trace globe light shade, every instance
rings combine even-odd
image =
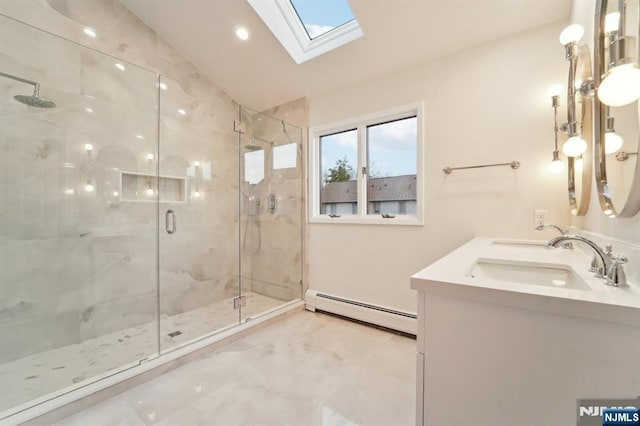
[[[614,132],[605,132],[605,153],[610,154],[614,153],[621,149],[623,142],[623,138]]]
[[[560,160],[555,160],[550,163],[549,164],[549,172],[553,174],[558,174],[563,172],[564,170],[564,163]]]
[[[640,71],[635,64],[626,64],[614,67],[607,74],[601,83],[597,91],[599,100],[606,105],[616,107],[627,105],[637,100],[640,96]]]
[[[576,157],[581,155],[586,151],[587,147],[587,143],[582,137],[578,136],[573,136],[568,139],[563,145],[562,150],[564,154],[570,157]]]
[[[571,43],[580,41],[584,34],[584,29],[581,25],[577,24],[573,24],[565,28],[561,33],[559,39],[562,45],[567,45]]]
[[[549,97],[560,96],[562,93],[564,88],[562,84],[552,84],[548,89],[548,93]]]

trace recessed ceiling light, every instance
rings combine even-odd
[[[85,111],[89,113],[93,113],[94,111],[91,107],[87,107],[86,109],[85,107]]]
[[[136,138],[140,139],[140,140],[144,139],[144,136],[141,134],[136,134]]]
[[[154,158],[154,154],[152,153],[148,153],[147,155],[147,159],[149,160],[153,160]]]
[[[180,115],[184,115],[183,116],[187,114],[186,110],[182,109],[178,109],[177,111]]]
[[[92,144],[88,143],[84,145],[84,147],[85,151],[89,152],[93,151],[94,148]]]
[[[159,87],[163,90],[167,90],[167,84],[163,82],[162,81],[159,85]]]
[[[121,71],[124,71],[126,68],[123,64],[119,63],[117,63],[116,62],[115,67]]]
[[[249,39],[249,32],[247,28],[243,26],[236,26],[234,30],[235,33],[238,38],[244,41]]]
[[[97,35],[96,31],[93,29],[89,27],[85,27],[84,30],[83,30],[86,35],[92,38],[95,38]]]

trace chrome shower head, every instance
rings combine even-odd
[[[55,108],[56,104],[52,101],[41,97],[39,95],[40,84],[36,82],[12,75],[0,72],[0,76],[8,78],[34,86],[34,92],[32,96],[20,95],[14,96],[14,99],[19,102],[28,106],[31,106],[39,108]]]
[[[260,147],[260,146],[252,144],[246,144],[248,145],[244,145],[245,150],[249,152],[252,152],[261,150],[264,149]]]
[[[39,108],[55,108],[56,104],[52,101],[35,95],[30,96],[24,95],[17,95],[13,97],[17,101],[28,106],[31,106]]]
[[[266,149],[264,147],[259,145],[259,143],[268,144],[266,145],[273,146],[273,142],[256,136],[255,136],[251,138],[251,143],[244,145],[245,150],[246,150],[250,152],[262,150]]]

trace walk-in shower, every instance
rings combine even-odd
[[[302,202],[300,157],[301,129],[286,123],[287,137],[280,121],[236,105],[208,81],[188,75],[186,84],[0,15],[0,31],[5,35],[0,52],[0,280],[0,422],[15,413],[102,379],[127,373],[192,347],[197,343],[301,299],[302,244],[301,235]],[[263,154],[250,160],[261,171],[245,169],[246,154]],[[250,192],[262,201],[252,209],[245,202]],[[234,132],[233,123],[243,116],[244,132]],[[20,95],[25,83],[34,86],[33,96]],[[255,224],[261,239],[255,245]],[[284,151],[289,152],[287,163],[282,163]],[[40,97],[40,91],[56,102]]]

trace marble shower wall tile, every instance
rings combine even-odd
[[[301,98],[283,105],[272,108],[263,112],[264,114],[287,122],[288,123],[303,129],[303,142],[306,142],[306,129],[309,123],[308,117],[309,111],[307,98]]]
[[[154,174],[159,161],[160,173],[180,178],[187,183],[187,194],[182,203],[161,203],[161,212],[170,207],[178,213],[180,231],[171,238],[161,232],[160,270],[161,316],[192,310],[238,294],[238,138],[232,127],[239,106],[116,0],[0,0],[0,32],[0,39],[11,41],[0,45],[0,70],[41,82],[41,94],[55,101],[58,108],[47,110],[27,108],[11,99],[16,94],[30,94],[31,86],[0,78],[0,252],[4,268],[0,269],[0,335],[12,342],[11,351],[2,351],[2,361],[148,323],[156,318],[156,231],[158,224],[154,203],[122,199],[121,173]],[[99,35],[94,39],[84,35],[84,26],[92,27]],[[88,182],[95,188],[90,192],[84,191]],[[157,87],[161,78],[167,90]],[[52,34],[37,31],[22,22]],[[202,163],[196,171],[194,161]],[[89,143],[93,151],[84,150]]]
[[[230,102],[221,102],[220,98],[210,95],[215,90],[196,79],[178,81],[162,76],[161,81],[160,102],[160,174],[186,179],[187,185],[185,202],[161,202],[161,213],[172,208],[177,218],[178,232],[170,235],[160,231],[160,312],[163,317],[194,309],[237,295],[239,290],[238,272],[237,201],[237,158],[238,152],[237,135],[233,131],[233,120],[237,114],[237,107]]]

